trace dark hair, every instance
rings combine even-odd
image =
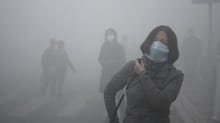
[[[177,39],[175,32],[168,26],[164,26],[163,25],[159,26],[153,29],[148,36],[145,41],[141,44],[140,48],[143,54],[144,53],[149,53],[149,48],[154,40],[155,40],[155,38],[158,32],[161,31],[165,32],[167,34],[168,40],[167,45],[169,49],[168,59],[168,63],[169,63],[173,64],[178,58],[179,57],[179,53]]]

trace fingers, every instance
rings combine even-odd
[[[137,68],[137,67],[139,64],[136,60],[134,68],[136,72]]]
[[[140,65],[138,61],[137,60],[135,61],[136,65]]]
[[[140,63],[136,60],[135,64],[136,62],[136,66],[140,67],[144,67],[144,63],[142,59]]]
[[[143,71],[145,70],[144,64],[142,60],[140,64],[137,60],[135,63],[135,67],[134,68],[136,73],[139,74]]]
[[[137,72],[140,67],[140,63],[139,65],[138,61],[135,62],[135,67],[134,68],[136,72]]]
[[[142,59],[141,61],[141,65],[144,66],[144,63]]]

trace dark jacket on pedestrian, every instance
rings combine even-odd
[[[115,73],[122,67],[125,62],[125,54],[123,46],[117,41],[117,35],[116,31],[112,30],[110,30],[114,32],[115,36],[115,40],[111,41],[109,41],[105,40],[105,41],[102,45],[98,60],[102,68],[100,80],[100,82],[99,90],[102,94],[104,91],[104,89]],[[107,32],[109,31],[108,29]]]

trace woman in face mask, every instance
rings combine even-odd
[[[118,116],[114,114],[116,109],[115,98],[116,93],[120,90],[126,86],[127,105],[126,112],[126,116],[122,123],[170,123],[169,115],[170,113],[170,106],[175,100],[180,90],[183,80],[184,75],[181,71],[176,69],[173,65],[178,58],[179,54],[176,35],[169,26],[159,26],[152,30],[146,40],[142,44],[140,48],[143,54],[143,56],[141,60],[130,61],[121,68],[114,76],[106,87],[104,92],[104,96],[105,104],[108,115],[111,120],[111,123],[118,123]]]
[[[117,31],[112,28],[110,28],[106,30],[105,35],[105,40],[102,45],[101,48],[98,60],[102,68],[101,74],[100,83],[99,89],[102,94],[104,91],[104,89],[112,77],[115,73],[116,72],[122,67],[125,61],[125,55],[123,47],[118,41],[117,36]]]

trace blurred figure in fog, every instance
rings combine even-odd
[[[110,80],[114,74],[118,69],[119,68],[124,64],[125,60],[125,55],[124,50],[120,43],[118,42],[117,38],[117,34],[115,30],[111,28],[109,28],[105,33],[105,40],[103,44],[102,45],[99,57],[99,62],[102,67],[102,71],[100,81],[100,88],[99,88],[101,93],[103,93],[105,87]]]
[[[65,76],[68,68],[69,66],[71,70],[75,72],[75,69],[70,60],[64,48],[64,42],[62,41],[56,41],[55,39],[51,39],[49,43],[49,47],[43,52],[42,57],[42,72],[41,81],[42,83],[41,90],[44,96],[45,94],[46,96],[47,91],[50,90],[50,95],[53,96],[62,96],[62,90],[65,79]]]
[[[56,56],[56,43],[55,39],[50,39],[49,43],[49,47],[43,52],[41,61],[42,69],[41,81],[42,83],[41,87],[41,91],[43,95],[46,95],[46,93],[49,88],[49,87],[52,83],[52,81],[54,81],[56,77],[55,68],[56,62],[55,64]]]
[[[215,75],[216,79],[216,85],[215,92],[214,105],[213,109],[212,116],[213,123],[220,123],[220,75],[219,77],[220,73],[220,41],[219,39],[217,46],[217,63],[215,69],[216,67],[216,74],[215,72],[216,77]]]
[[[189,36],[183,41],[182,50],[183,48],[183,54],[184,60],[183,58],[184,63],[185,73],[185,79],[189,81],[187,82],[190,82],[190,84],[195,84],[195,85],[199,84],[197,82],[198,78],[202,77],[201,76],[201,73],[198,72],[201,66],[202,62],[202,54],[204,49],[203,47],[203,43],[200,39],[196,37],[192,29],[189,29],[188,34],[189,32]]]
[[[55,93],[58,95],[56,96],[62,96],[62,92],[63,92],[62,90],[65,79],[66,73],[68,69],[68,66],[73,72],[77,72],[76,71],[66,51],[65,50],[65,45],[63,41],[59,41],[57,42],[56,59],[56,65],[55,63],[56,71],[55,69],[56,73],[56,80],[52,87],[52,94],[56,94]],[[55,92],[57,91],[57,93]]]
[[[199,38],[201,37],[196,36],[193,30],[189,28],[188,33],[188,35],[183,42],[182,46],[184,67],[185,79],[184,88],[182,92],[183,92],[179,99],[179,106],[177,107],[179,111],[177,112],[182,112],[179,114],[185,114],[183,115],[182,115],[185,122],[190,123],[196,122],[193,120],[195,119],[199,121],[197,122],[204,122],[204,119],[211,118],[205,114],[212,113],[206,109],[211,109],[212,97],[210,96],[214,96],[210,92],[212,91],[211,86],[209,78],[210,66],[209,68],[210,60],[210,56],[206,54],[205,55],[205,50],[209,49],[205,49],[204,42],[200,39]],[[181,109],[182,106],[187,104],[190,110],[185,109],[187,108]],[[191,112],[193,112],[198,112],[195,114]],[[199,118],[201,117],[205,118],[203,119]]]
[[[99,62],[102,67],[101,77],[100,80],[100,84],[99,88],[101,93],[103,93],[106,86],[115,73],[116,71],[117,73],[118,69],[122,67],[122,66],[125,62],[125,53],[122,45],[118,42],[117,38],[117,34],[115,30],[111,28],[110,28],[106,30],[105,35],[105,40],[103,44],[102,45],[99,57]],[[121,112],[120,115],[121,113],[121,117],[123,117],[122,115],[125,114]],[[121,97],[119,96],[123,94],[119,94],[118,97]],[[120,111],[122,111],[121,109]]]

